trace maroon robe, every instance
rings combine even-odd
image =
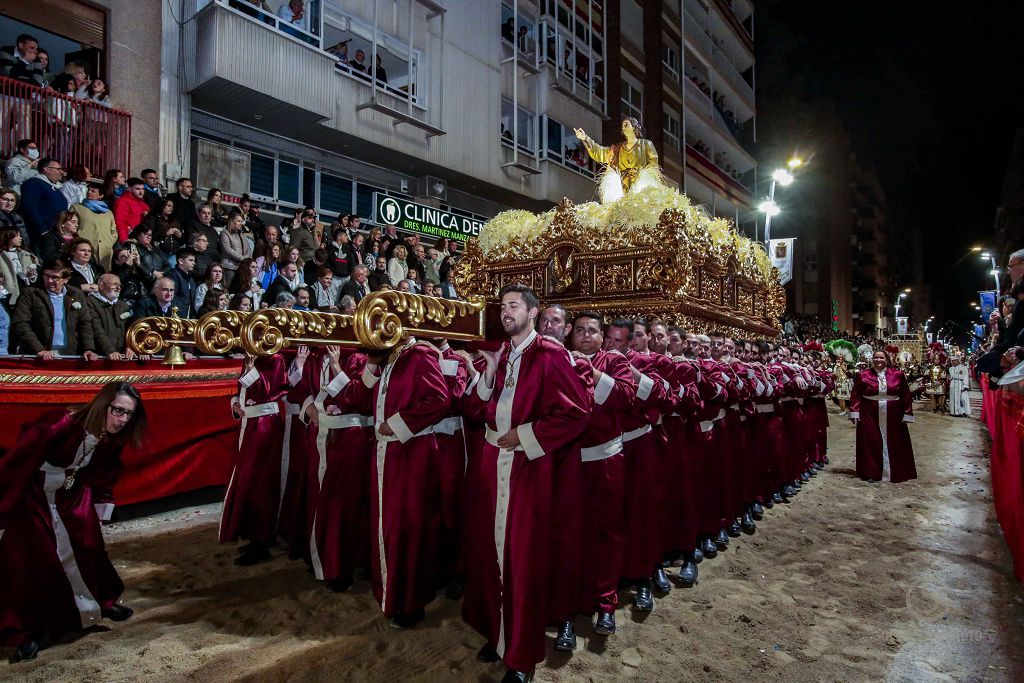
[[[370,568],[370,482],[373,439],[371,405],[372,393],[360,379],[366,365],[366,355],[359,353],[347,353],[340,358],[341,372],[323,384],[314,401],[318,411],[316,454],[315,488],[311,488],[314,503],[310,526],[309,549],[315,577],[319,580],[338,580],[351,584],[355,567]]]
[[[239,454],[226,491],[219,534],[220,543],[244,539],[259,543],[270,544],[276,539],[277,522],[281,501],[281,463],[284,423],[279,402],[288,389],[285,362],[280,355],[256,358],[253,369],[239,379],[240,393],[236,400],[241,404],[244,415],[241,419]]]
[[[850,403],[850,417],[857,420],[856,467],[858,476],[865,479],[884,479],[888,477],[891,482],[898,483],[917,477],[912,446],[907,424],[914,421],[912,399],[907,380],[902,371],[894,368],[888,368],[879,375],[872,369],[863,370],[856,375]]]
[[[530,671],[545,657],[546,582],[550,574],[552,527],[559,523],[552,491],[554,455],[573,444],[585,427],[590,401],[565,348],[557,342],[542,338],[534,330],[516,350],[503,345],[493,386],[486,386],[482,377],[467,402],[467,408],[486,424],[485,439],[473,470],[477,478],[467,484],[473,495],[466,526],[467,541],[466,582],[462,613],[465,621],[483,635],[511,670]],[[499,437],[516,427],[522,445],[512,452],[494,445]]]
[[[374,389],[375,456],[372,468],[371,533],[371,562],[373,591],[385,615],[412,614],[433,600],[441,517],[440,501],[437,495],[437,472],[432,469],[438,458],[433,426],[447,415],[450,406],[449,393],[440,365],[440,353],[435,346],[411,339],[397,351],[378,377],[376,367],[367,365],[362,377],[367,387]],[[393,436],[381,436],[380,427],[386,422],[393,432]]]
[[[109,519],[113,506],[112,489],[122,470],[120,444],[112,439],[100,441],[88,435],[67,411],[50,411],[24,426],[16,445],[0,459],[0,644],[16,646],[27,638],[38,639],[46,632],[53,638],[99,624],[102,609],[113,607],[125,588],[106,552],[99,519]],[[76,464],[79,468],[70,489],[65,488],[66,477]]]
[[[619,351],[602,351],[594,354],[588,362],[577,360],[580,365],[590,365],[604,375],[594,384],[592,411],[585,430],[579,441],[582,465],[581,469],[584,497],[582,548],[582,579],[579,589],[579,611],[586,613],[611,613],[617,608],[618,588],[625,547],[625,474],[622,437],[624,416],[636,399],[636,386],[626,357]]]
[[[701,518],[700,526],[701,534],[713,536],[721,530],[725,509],[723,498],[726,485],[724,479],[729,468],[731,454],[729,437],[725,430],[725,416],[731,400],[728,379],[724,374],[719,363],[708,358],[698,360],[700,372],[698,386],[703,405],[697,416],[700,429],[699,451],[701,458]]]
[[[673,494],[669,502],[666,547],[670,551],[691,554],[696,547],[699,533],[700,501],[700,488],[704,483],[700,478],[699,445],[698,438],[700,431],[696,415],[702,407],[698,385],[699,372],[696,363],[683,359],[675,359],[671,376],[669,380],[675,399],[670,413],[665,415],[664,422],[670,452],[675,454],[677,459],[671,488]]]
[[[467,462],[467,445],[461,410],[462,404],[469,382],[470,371],[466,359],[453,352],[445,342],[440,347],[442,355],[441,367],[449,392],[451,408],[447,416],[434,426],[435,436],[438,442],[437,461],[434,466],[438,478],[442,515],[438,570],[442,581],[462,575],[462,533]]]

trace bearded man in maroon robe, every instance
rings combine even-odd
[[[541,336],[534,329],[540,307],[535,292],[522,285],[508,285],[499,292],[502,327],[511,340],[496,352],[481,351],[487,366],[467,407],[486,423],[485,440],[480,453],[473,454],[481,462],[472,470],[478,479],[468,482],[468,488],[476,489],[467,518],[467,574],[462,618],[487,639],[477,658],[486,661],[502,659],[509,670],[504,680],[531,681],[536,664],[544,660],[547,589],[553,528],[557,525],[552,488],[554,454],[573,444],[585,428],[590,401],[564,346]]]
[[[852,393],[849,417],[856,426],[856,471],[861,478],[876,482],[887,479],[895,484],[917,477],[912,446],[907,424],[914,422],[913,404],[908,382],[902,371],[889,367],[885,351],[879,350],[873,354],[871,368],[862,371],[856,376]]]

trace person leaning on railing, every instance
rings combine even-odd
[[[44,360],[51,360],[58,355],[65,356],[76,356],[81,354],[85,360],[94,360],[98,357],[95,350],[91,316],[85,305],[85,296],[80,290],[68,287],[69,267],[62,260],[51,260],[43,264],[41,277],[43,286],[25,288],[18,300],[11,321],[11,350],[16,353],[35,355]]]

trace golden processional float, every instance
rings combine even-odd
[[[459,341],[483,341],[491,329],[501,338],[496,305],[498,291],[507,284],[523,283],[537,292],[544,305],[558,303],[571,312],[593,310],[610,318],[643,316],[697,332],[719,331],[747,338],[777,338],[778,320],[785,307],[785,293],[762,245],[739,235],[728,219],[715,218],[663,181],[653,144],[638,138],[639,124],[631,119],[623,122],[624,143],[610,147],[599,146],[581,130],[576,131],[591,158],[608,165],[600,184],[601,201],[576,205],[564,198],[553,210],[537,215],[519,209],[503,212],[482,226],[479,238],[470,240],[450,279],[464,300],[450,300],[394,291],[375,292],[361,299],[353,315],[272,308],[251,312],[215,311],[195,321],[160,317],[137,320],[128,331],[128,345],[138,354],[164,353],[170,365],[183,363],[182,347],[193,347],[208,355],[241,351],[254,356],[271,355],[295,345],[336,345],[380,352],[398,347],[408,336]]]

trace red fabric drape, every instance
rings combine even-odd
[[[984,416],[992,438],[991,457],[991,476],[995,510],[1006,541],[1013,557],[1015,574],[1020,581],[1024,581],[1024,396],[1003,390],[995,391],[990,388],[986,377],[982,377]]]
[[[237,378],[241,365],[241,360],[195,360],[178,369],[168,369],[158,361],[126,362],[63,360],[45,362],[29,359],[8,358],[0,360],[0,433],[0,449],[10,449],[16,440],[22,425],[56,406],[72,406],[89,400],[105,382],[117,380],[130,381],[140,390],[149,416],[150,432],[148,442],[138,449],[127,447],[122,456],[125,470],[115,489],[115,502],[122,505],[155,499],[174,494],[227,483],[237,451],[238,423],[230,416],[229,397],[237,393]],[[60,383],[86,377],[89,382],[78,384]]]

